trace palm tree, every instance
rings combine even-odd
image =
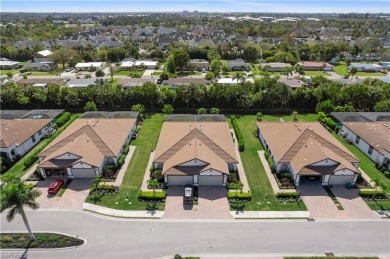
[[[379,188],[379,186],[382,190],[386,190],[387,188],[387,186],[383,184],[382,183],[379,178],[372,178],[370,182],[373,182],[375,184],[374,188],[374,192],[373,199],[375,199],[376,193]]]
[[[305,75],[305,72],[303,66],[302,66],[298,64],[297,63],[294,67],[294,71],[300,75]]]
[[[6,210],[9,209],[9,210],[6,216],[7,221],[10,222],[15,218],[16,214],[20,214],[27,229],[29,234],[30,241],[34,241],[35,237],[32,232],[25,213],[23,207],[26,206],[34,210],[38,209],[39,207],[38,203],[34,200],[39,197],[41,193],[39,190],[35,190],[27,187],[20,179],[16,179],[11,181],[2,189],[1,200],[0,213],[2,213]]]
[[[242,73],[238,72],[236,72],[232,79],[234,79],[232,80],[236,79],[238,84],[240,82],[245,83],[246,79],[244,75]]]
[[[293,121],[298,121],[297,114],[298,116],[298,112],[297,111],[293,111],[292,113],[293,119]]]
[[[289,74],[290,75],[292,76],[293,72],[293,67],[291,66],[286,67],[284,68],[282,73],[284,74],[282,75],[286,75],[287,79],[288,79]]]
[[[91,182],[95,187],[95,188],[99,188],[98,187],[101,183],[105,183],[106,181],[105,177],[104,179],[102,175],[99,175],[95,177]]]
[[[148,186],[150,186],[153,190],[153,199],[155,196],[155,188],[156,190],[159,186],[159,183],[157,179],[149,179],[147,182]]]

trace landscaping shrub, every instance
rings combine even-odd
[[[230,174],[229,174],[227,179],[228,183],[233,183],[238,181],[238,174],[234,172],[230,172]]]
[[[156,170],[151,174],[151,178],[153,179],[157,179],[159,183],[163,183],[164,181],[164,177],[161,170]]]
[[[238,201],[239,200],[249,200],[247,201],[251,200],[251,193],[249,192],[236,192],[238,193],[231,191],[233,192],[228,192],[228,199],[231,200],[235,200],[237,196]]]
[[[274,173],[276,169],[275,166],[273,159],[269,156],[267,160],[269,164],[269,166],[272,172]]]
[[[235,116],[232,116],[231,118],[231,122],[237,138],[239,151],[241,152],[245,150],[245,148],[244,139]]]
[[[113,194],[117,193],[117,189],[112,185],[102,184],[97,186],[93,185],[90,189],[90,194]]]
[[[386,193],[384,191],[378,190],[376,192],[373,190],[360,190],[359,193],[360,196],[365,197],[373,197],[374,194],[374,192],[376,197],[384,197],[382,196],[386,197]]]
[[[291,179],[291,174],[287,172],[280,172],[282,173],[278,173],[277,175],[279,179],[285,179],[283,178]]]
[[[121,168],[123,166],[126,156],[127,155],[123,154],[119,157],[118,162],[118,168]]]
[[[276,194],[277,198],[297,198],[298,194],[297,192],[280,192]]]
[[[317,118],[320,123],[325,126],[326,126],[327,129],[331,131],[335,131],[337,134],[339,130],[340,128],[339,126],[337,129],[337,125],[335,121],[334,121],[330,118],[325,115],[325,113],[321,112],[319,112]]]
[[[141,201],[165,201],[166,195],[167,194],[163,191],[161,192],[157,192],[153,193],[153,191],[140,191],[138,194],[138,200]]]
[[[56,119],[55,124],[58,128],[62,126],[67,122],[69,121],[71,117],[71,113],[67,112],[64,112],[61,116]]]
[[[268,150],[265,150],[264,153],[265,159],[266,157],[267,161],[270,156],[270,154]]]
[[[384,171],[384,175],[388,178],[390,178],[390,172],[388,171]]]

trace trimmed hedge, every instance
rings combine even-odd
[[[251,200],[251,193],[249,192],[237,192],[237,194],[234,190],[234,192],[228,192],[228,199],[233,200],[237,199],[236,198],[236,196],[238,200]]]
[[[319,112],[317,118],[320,123],[327,126],[331,131],[335,131],[337,134],[340,127],[337,127],[337,125],[335,121],[334,121],[330,118],[326,116],[323,112]]]
[[[238,148],[240,152],[244,151],[245,149],[245,145],[243,136],[239,127],[238,124],[236,117],[234,116],[235,115],[231,116],[231,122],[233,126],[233,128],[235,132],[238,142]]]
[[[140,191],[138,194],[138,200],[143,201],[141,200],[150,201],[165,201],[166,196],[166,192],[162,191],[163,192],[157,192],[153,193],[153,191]]]
[[[365,197],[372,197],[374,194],[375,192],[375,196],[379,197],[380,196],[386,196],[386,193],[384,191],[378,190],[376,192],[373,190],[360,190],[359,193],[360,196]]]
[[[61,133],[65,130],[65,128],[69,126],[73,121],[79,117],[78,113],[77,115],[73,115],[70,120],[67,121],[65,126],[59,130],[57,130],[55,134],[54,134],[49,138],[47,140],[45,144],[44,144],[38,148],[28,156],[24,158],[24,164],[25,168],[28,168],[36,162],[38,158],[37,155],[47,146]]]
[[[56,118],[55,124],[58,128],[62,126],[71,119],[71,113],[68,112],[64,112],[57,120]]]
[[[98,186],[97,187],[93,185],[90,189],[90,194],[109,193],[115,194],[117,191],[117,189],[112,185],[103,184]]]
[[[276,194],[277,198],[297,198],[298,194],[297,192],[280,192]]]

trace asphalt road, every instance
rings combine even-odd
[[[53,231],[81,237],[87,239],[87,245],[66,250],[48,251],[20,251],[14,252],[2,251],[2,258],[18,258],[24,256],[29,258],[148,258],[165,257],[177,253],[199,255],[240,255],[249,254],[253,256],[261,254],[273,255],[294,254],[314,254],[323,255],[327,251],[340,255],[354,254],[359,255],[368,254],[385,256],[390,254],[390,220],[374,221],[337,221],[317,222],[295,221],[232,221],[218,222],[145,220],[115,219],[107,218],[82,212],[62,211],[28,211],[27,214],[33,231]],[[26,231],[20,216],[10,223],[6,223],[5,216],[1,214],[1,232]]]

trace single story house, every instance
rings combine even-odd
[[[318,122],[308,123],[258,122],[258,136],[265,150],[268,150],[275,165],[275,169],[277,173],[284,172],[289,172],[296,186],[304,184],[306,180],[316,179],[322,185],[340,185],[349,183],[355,184],[358,176],[360,173],[357,168],[360,161],[338,141]]]
[[[199,71],[206,70],[206,72],[209,68],[209,64],[207,60],[201,59],[192,59],[191,61],[190,59],[189,65],[194,69]]]
[[[27,79],[21,79],[17,81],[16,82],[17,85],[22,87],[35,86],[46,88],[51,84],[55,84],[60,86],[64,86],[65,84],[69,79],[63,78],[49,79],[51,78],[29,78]]]
[[[390,112],[332,112],[331,115],[338,124],[340,127],[343,123],[350,122],[375,122],[386,121],[390,121]]]
[[[50,62],[52,62],[53,61],[51,56],[54,53],[49,50],[42,50],[44,51],[40,51],[32,55],[34,64],[35,63]]]
[[[223,65],[227,66],[230,70],[234,71],[241,70],[249,71],[250,69],[250,63],[245,62],[241,59],[238,59],[234,60],[229,60],[225,62],[223,62]]]
[[[102,69],[106,66],[106,62],[88,62],[84,63],[77,63],[75,67],[79,69],[79,70],[86,71],[93,71]]]
[[[229,85],[233,85],[237,84],[242,83],[242,81],[237,79],[229,78],[219,78],[217,82],[219,84]],[[253,83],[255,81],[251,78],[247,78],[246,80],[245,78],[245,82],[249,82]]]
[[[278,81],[285,84],[291,88],[295,89],[296,88],[302,87],[304,83],[302,80],[298,80],[293,78],[287,78],[289,79],[284,78],[280,78]]]
[[[379,65],[383,67],[384,68],[389,69],[390,67],[390,62],[386,61],[388,62],[381,61],[383,62],[379,62]]]
[[[348,68],[350,71],[352,68],[356,68],[358,72],[380,72],[383,68],[382,66],[374,64],[369,64],[357,63],[353,63],[349,65]]]
[[[364,153],[368,157],[375,163],[388,169],[390,169],[390,119],[389,121],[377,122],[351,122],[343,123],[341,130],[339,133],[339,135],[345,138],[352,143]]]
[[[132,136],[136,129],[137,117],[133,118],[87,118],[78,118],[41,152],[37,155],[39,159],[38,167],[43,177],[48,177],[58,175],[63,175],[69,178],[93,178],[103,173],[104,166],[108,164],[117,164],[118,159],[122,154],[125,146],[130,143]]]
[[[51,71],[57,69],[58,67],[57,63],[53,62],[41,62],[39,63],[29,62],[25,64],[25,66],[26,68],[32,71]]]
[[[16,161],[29,151],[49,133],[52,131],[52,126],[55,119],[64,110],[49,110],[51,116],[47,116],[47,110],[41,110],[23,111],[15,110],[3,110],[0,121],[0,146],[1,150],[0,153],[1,157],[8,159],[11,161]]]
[[[126,59],[122,61],[120,67],[122,69],[129,69],[131,68],[144,66],[145,67],[148,69],[155,69],[158,64],[158,62],[157,61],[149,60],[140,60],[130,59]]]
[[[4,70],[8,70],[20,68],[21,66],[20,62],[12,61],[5,61],[1,60],[0,63],[0,69]]]
[[[332,65],[328,63],[316,62],[307,61],[303,62],[298,62],[297,64],[302,66],[305,71],[333,71],[333,65]]]
[[[121,78],[120,80],[119,78],[118,85],[119,85],[124,89],[133,87],[138,86],[142,86],[146,83],[148,82],[151,83],[156,83],[156,80],[158,79],[148,78]]]
[[[153,162],[155,168],[161,170],[166,184],[171,185],[181,185],[190,184],[195,186],[204,185],[226,186],[228,176],[230,171],[236,170],[238,162],[235,151],[231,134],[228,123],[224,120],[220,121],[202,121],[200,118],[193,121],[171,121],[170,117],[175,117],[175,115],[170,115],[164,123],[159,138]]]
[[[81,79],[73,78],[66,82],[66,85],[71,88],[82,88],[87,87],[91,85],[93,86],[96,85],[96,80],[91,78],[85,78]]]
[[[169,85],[169,88],[176,88],[180,86],[197,85],[207,85],[211,84],[211,82],[202,78],[170,78],[167,80],[163,80],[162,85]]]
[[[291,64],[287,63],[273,62],[269,62],[271,63],[260,63],[260,67],[263,68],[266,66],[268,66],[272,72],[281,72],[287,67],[291,67]]]

